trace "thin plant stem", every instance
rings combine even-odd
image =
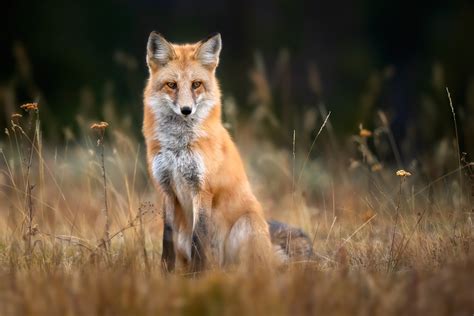
[[[448,96],[450,106],[453,118],[455,133],[456,142],[457,158],[459,166],[459,176],[460,194],[459,199],[460,197],[460,206],[462,209],[463,201],[463,181],[461,169],[461,156],[459,143],[459,139],[457,123],[456,117],[451,97],[448,87],[446,87],[446,91]]]
[[[104,131],[101,131],[99,141],[98,143],[100,148],[100,156],[101,170],[103,183],[104,205],[103,213],[105,218],[104,237],[105,242],[107,247],[110,248],[110,242],[109,237],[110,225],[109,208],[108,204],[107,187],[107,182],[105,165],[104,152]]]
[[[306,165],[308,161],[313,148],[317,139],[321,133],[323,129],[326,125],[331,114],[331,112],[329,112],[320,128],[311,145],[307,155],[305,159],[302,167],[297,181],[297,185],[299,184],[304,170]]]
[[[401,202],[402,189],[402,185],[405,177],[401,177],[400,179],[398,196],[398,200],[396,208],[395,218],[395,222],[393,227],[389,255],[387,267],[387,272],[389,272],[391,267],[392,261],[395,236],[398,224],[400,206]]]

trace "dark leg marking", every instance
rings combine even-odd
[[[173,239],[173,231],[171,225],[165,223],[164,228],[163,236],[162,251],[162,257],[161,259],[162,265],[165,271],[170,272],[174,270],[175,264],[175,255]]]
[[[196,226],[192,236],[191,261],[191,271],[196,272],[202,271],[205,267],[208,260],[207,255],[208,255],[207,248],[209,248],[209,218],[204,212],[200,212]]]

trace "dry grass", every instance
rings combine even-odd
[[[163,275],[160,265],[162,225],[160,214],[160,202],[148,180],[142,143],[124,126],[114,126],[114,116],[106,117],[110,125],[93,125],[99,134],[89,131],[85,119],[77,119],[82,130],[78,137],[65,128],[66,143],[58,147],[45,146],[41,132],[38,105],[22,115],[14,114],[0,144],[0,315],[129,315],[182,314],[239,315],[372,314],[471,315],[474,311],[474,247],[472,196],[462,189],[460,181],[474,188],[474,166],[465,155],[458,166],[459,155],[450,153],[442,141],[434,145],[435,156],[426,155],[421,163],[404,166],[411,174],[395,172],[403,165],[386,115],[380,111],[373,130],[360,126],[360,131],[344,144],[339,144],[324,106],[308,110],[301,130],[288,132],[288,146],[265,141],[251,141],[275,128],[281,129],[281,122],[271,115],[271,88],[258,66],[251,75],[257,86],[253,99],[257,108],[248,124],[240,123],[233,100],[226,100],[224,110],[227,126],[232,130],[247,164],[248,173],[256,193],[270,217],[302,227],[314,241],[315,259],[303,262],[296,262],[272,272],[245,273],[233,271],[207,271],[196,277],[179,274]],[[395,158],[398,169],[382,159],[387,153]]]

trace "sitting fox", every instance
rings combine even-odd
[[[252,192],[238,151],[228,132],[223,126],[221,119],[221,94],[215,73],[222,45],[220,34],[216,34],[196,43],[180,45],[170,43],[157,33],[151,32],[147,46],[147,63],[149,70],[149,77],[144,93],[144,116],[143,131],[146,142],[149,171],[157,188],[164,194],[164,226],[162,264],[169,270],[176,268],[197,271],[213,267],[239,263],[245,260],[252,265],[268,263],[279,253],[288,256],[292,247],[285,240],[285,231],[289,237],[292,231],[299,231],[277,222],[271,222],[275,245],[273,246],[268,223],[265,219],[261,206]],[[295,248],[304,249],[303,253],[311,253],[311,244],[305,234],[295,234],[293,243],[300,244]]]

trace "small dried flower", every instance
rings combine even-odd
[[[403,170],[398,170],[396,173],[397,176],[402,177],[407,177],[411,176],[411,173],[406,171],[402,169]]]
[[[26,111],[37,111],[38,109],[38,103],[26,103],[19,107]]]
[[[364,138],[366,138],[372,136],[372,132],[369,130],[363,128],[361,129],[360,130],[359,135]]]
[[[18,119],[22,117],[22,115],[18,113],[15,113],[11,115],[11,118],[14,119]]]
[[[93,123],[90,127],[91,129],[101,131],[105,130],[109,125],[107,122],[102,122],[98,123]]]

